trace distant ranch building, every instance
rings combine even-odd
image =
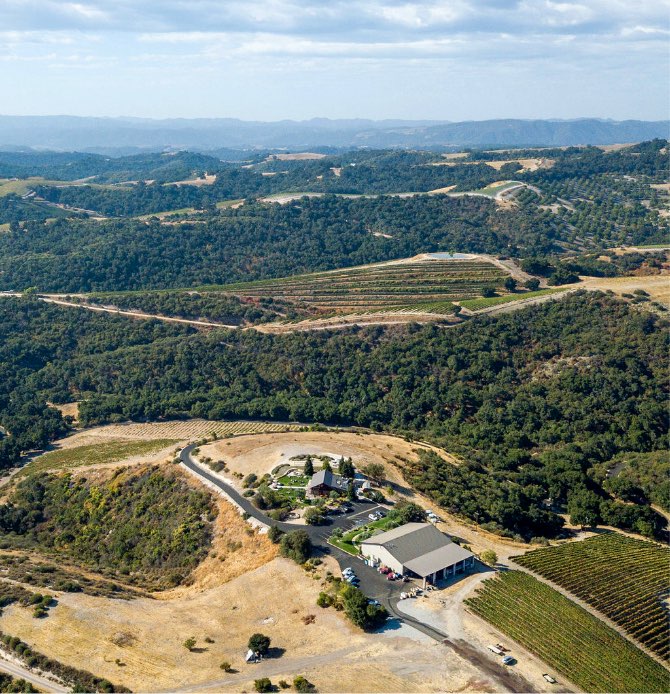
[[[474,555],[457,544],[431,524],[417,523],[409,523],[369,538],[361,542],[361,554],[377,564],[386,566],[397,573],[422,578],[424,587],[428,581],[432,583],[464,571],[474,565]]]
[[[321,470],[313,475],[307,486],[307,492],[313,496],[325,496],[329,495],[331,491],[336,491],[342,493],[346,493],[348,488],[349,483],[348,479],[336,474],[329,470]]]

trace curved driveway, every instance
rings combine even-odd
[[[348,529],[354,526],[358,517],[367,518],[367,514],[378,507],[370,502],[353,502],[354,512],[345,516],[339,516],[328,525],[322,526],[299,526],[289,523],[274,521],[256,507],[235,489],[215,475],[204,469],[193,460],[191,453],[198,445],[192,443],[181,451],[179,455],[182,464],[199,477],[218,488],[249,516],[266,525],[275,525],[284,532],[300,529],[306,531],[318,552],[333,555],[341,568],[352,566],[361,581],[361,588],[368,597],[378,600],[395,620],[406,623],[435,640],[451,648],[460,656],[473,663],[483,672],[508,690],[514,692],[527,692],[533,689],[527,681],[518,675],[504,668],[464,641],[452,641],[441,631],[408,615],[398,611],[397,606],[404,584],[388,581],[385,576],[365,564],[358,558],[351,555],[328,543],[328,539],[334,528]]]

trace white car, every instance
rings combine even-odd
[[[344,569],[343,568],[342,573],[344,575],[350,575],[354,574],[354,571],[350,568],[348,567]]]
[[[377,520],[377,515],[374,513],[370,513],[368,516],[369,519],[373,521]]]

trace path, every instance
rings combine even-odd
[[[70,688],[37,674],[23,666],[13,661],[7,660],[3,652],[0,656],[0,670],[18,679],[23,679],[43,691],[63,693],[72,691]]]
[[[123,316],[142,319],[153,319],[168,322],[191,325],[199,327],[224,328],[227,329],[240,329],[238,325],[227,324],[191,319],[163,316],[135,311],[129,311],[107,306],[96,306],[89,304],[79,303],[58,298],[54,295],[40,295],[36,297],[41,301],[67,307],[80,308],[96,312],[108,313]],[[0,296],[15,297],[22,297],[23,295],[18,292],[0,292]]]

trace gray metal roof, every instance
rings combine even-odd
[[[401,564],[421,576],[426,576],[440,569],[450,566],[459,561],[474,556],[470,552],[462,548],[441,532],[433,524],[417,523],[409,523],[364,540],[361,544],[382,546]]]
[[[429,576],[429,575],[473,556],[471,552],[467,551],[456,543],[452,543],[403,564],[408,569],[422,577]]]
[[[335,474],[331,471],[327,470],[320,470],[313,475],[307,486],[309,488],[315,487],[323,484],[334,489],[346,491],[348,487],[348,480],[341,476]]]

